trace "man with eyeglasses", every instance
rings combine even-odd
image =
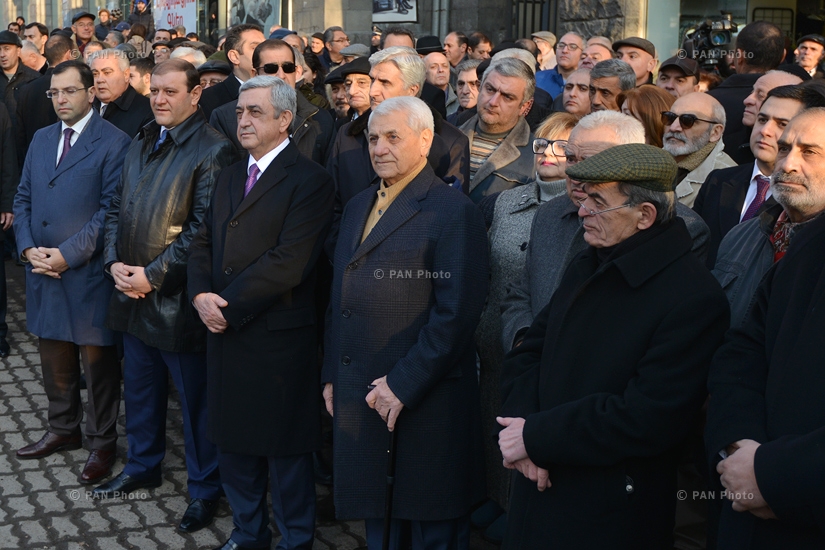
[[[556,46],[556,68],[538,71],[536,75],[536,86],[546,91],[554,98],[561,94],[568,77],[578,68],[584,43],[584,37],[576,32],[569,32],[562,36]]]
[[[675,189],[677,200],[689,207],[693,207],[698,191],[712,170],[736,166],[735,162],[724,152],[724,144],[722,138],[726,122],[725,110],[715,98],[702,92],[694,92],[685,95],[676,100],[670,110],[662,113],[664,127],[663,140],[663,149],[673,155],[678,165],[678,169]]]
[[[343,56],[340,51],[350,44],[350,41],[343,29],[337,26],[327,28],[324,32],[324,37],[325,49],[323,53],[319,58],[323,66],[330,72],[341,65],[343,61]]]
[[[680,445],[686,440],[708,394],[705,387],[709,364],[728,327],[729,308],[721,288],[692,251],[693,242],[684,222],[676,216],[673,180],[678,166],[669,154],[656,147],[639,143],[610,147],[567,168],[567,176],[581,183],[576,215],[580,220],[586,248],[572,259],[547,307],[536,317],[520,345],[506,357],[503,368],[499,443],[505,465],[516,471],[510,496],[510,516],[520,520],[509,524],[503,550],[540,547],[653,549],[672,548],[676,501],[676,472]]]
[[[616,53],[617,58],[629,64],[633,69],[636,76],[636,86],[653,83],[653,78],[652,73],[657,64],[657,58],[655,46],[648,40],[638,37],[630,37],[613,43],[613,49]]]
[[[80,391],[81,372],[85,372],[89,399],[85,430],[91,452],[77,482],[91,485],[110,475],[116,457],[117,419],[120,401],[120,365],[113,331],[102,327],[113,289],[112,283],[104,276],[102,246],[104,217],[117,187],[130,137],[100,117],[93,108],[94,86],[91,70],[80,60],[62,62],[53,70],[48,95],[60,121],[37,132],[27,158],[14,206],[16,240],[20,256],[26,264],[26,320],[28,330],[38,338],[45,390],[48,400],[48,430],[40,440],[17,450],[18,459],[40,459],[62,450],[80,449],[82,442],[80,425],[83,413]]]
[[[327,111],[314,106],[299,92],[297,102],[297,109],[292,118],[291,138],[301,153],[321,165],[325,165],[333,137],[334,121]],[[253,70],[257,76],[273,76],[281,79],[294,88],[302,76],[304,62],[302,54],[284,41],[277,39],[270,39],[262,42],[256,47],[252,55]],[[236,152],[236,160],[247,154],[238,134],[238,118],[236,114],[237,99],[214,110],[210,119],[210,124],[234,143]]]
[[[152,44],[152,55],[154,59],[155,64],[158,64],[170,58],[172,50],[168,42],[164,41],[157,41]]]
[[[81,54],[84,53],[86,47],[90,42],[95,41],[95,16],[87,12],[82,12],[75,15],[72,19],[72,30],[74,34],[74,39]]]
[[[141,128],[154,119],[149,99],[141,94],[130,85],[130,61],[125,53],[117,50],[108,49],[92,53],[89,57],[89,62],[95,81],[95,98],[94,107],[104,119],[110,122],[131,137],[136,136]]]

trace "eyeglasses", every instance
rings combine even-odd
[[[585,210],[585,213],[591,216],[595,216],[603,214],[610,211],[617,210],[623,208],[633,206],[630,204],[624,204],[619,206],[608,208],[604,210],[599,210],[591,209],[585,206],[584,201],[577,201],[581,209]]]
[[[670,111],[661,112],[662,117],[662,121],[665,126],[670,126],[678,118],[682,129],[690,129],[698,121],[700,121],[712,124],[720,124],[719,122],[711,120],[702,119],[692,114],[686,114],[678,115]]]
[[[279,68],[283,69],[283,73],[290,74],[295,73],[296,67],[295,63],[291,62],[285,62],[280,64],[276,63],[268,63],[256,68],[259,74],[263,73],[268,74],[278,74]]]
[[[535,138],[532,145],[534,154],[542,154],[550,147],[552,154],[558,157],[565,157],[565,149],[568,143],[568,140],[549,140],[542,138]]]
[[[580,47],[576,44],[569,44],[561,42],[559,42],[556,46],[557,50],[563,50],[566,48],[573,52],[577,51]]]
[[[77,88],[72,87],[65,89],[50,89],[45,92],[48,99],[59,98],[61,94],[67,97],[71,97],[81,90],[87,90],[89,87]]]

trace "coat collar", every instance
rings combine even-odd
[[[308,119],[319,112],[319,108],[311,103],[299,92],[297,92],[297,111],[293,123],[293,133]]]
[[[687,196],[695,191],[690,183],[702,184],[707,180],[707,176],[715,169],[731,167],[736,166],[736,163],[723,151],[725,146],[722,139],[719,140],[711,152],[701,164],[691,172],[687,174],[683,180],[677,185],[675,189],[677,200]]]
[[[288,167],[294,165],[298,156],[298,149],[291,139],[286,148],[277,155],[259,178],[257,182],[245,198],[243,194],[247,176],[246,169],[248,162],[248,154],[240,164],[241,167],[234,174],[230,189],[233,217],[239,216],[267,192],[289,176]]]
[[[521,154],[519,147],[523,147],[529,144],[530,128],[524,117],[520,117],[516,125],[504,139],[497,149],[491,153],[485,162],[481,165],[471,181],[469,190],[471,191],[481,182],[494,172],[510,164],[519,158]],[[478,119],[477,113],[459,128],[469,138],[471,151],[476,126]]]
[[[111,103],[117,106],[122,111],[128,111],[132,104],[137,93],[131,85],[129,85],[124,93]],[[95,97],[94,104],[95,109],[99,114],[102,103]],[[107,113],[109,112],[107,107]]]
[[[207,122],[202,110],[199,106],[197,111],[183,122],[174,128],[169,130],[167,139],[171,138],[174,143],[179,146],[192,136],[196,132],[202,128]],[[160,131],[160,127],[155,120],[141,128],[138,135],[144,140],[144,147],[148,142],[153,145],[158,138]]]

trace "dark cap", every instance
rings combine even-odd
[[[822,35],[816,34],[809,34],[800,38],[797,42],[798,45],[804,43],[802,42],[809,41],[814,42],[824,47],[825,47],[825,39]]]
[[[5,30],[0,33],[0,44],[5,45],[14,45],[22,48],[22,43],[18,35],[11,31]]]
[[[371,65],[368,57],[357,57],[352,61],[340,67],[342,79],[351,74],[363,74],[368,75],[371,69]]]
[[[612,45],[612,49],[617,52],[621,46],[627,46],[640,49],[646,52],[655,58],[656,56],[656,50],[653,43],[640,37],[630,37],[614,42]]]
[[[129,30],[130,29],[130,25],[128,23],[124,22],[119,22],[115,28],[115,30],[121,32],[125,30]]]
[[[687,76],[693,76],[699,79],[700,75],[700,68],[698,62],[693,59],[687,58],[682,58],[675,56],[664,61],[659,68],[660,71],[669,67],[674,67],[682,71]]]
[[[416,42],[416,52],[421,55],[426,55],[430,53],[443,52],[444,48],[437,36],[421,36]]]
[[[334,84],[343,83],[344,79],[342,75],[342,70],[348,65],[342,65],[330,72],[326,77],[324,81],[325,84]]]
[[[207,60],[206,62],[200,65],[197,69],[198,73],[201,74],[209,72],[214,72],[221,73],[229,76],[232,72],[232,66],[228,63],[216,60]]]
[[[282,28],[274,31],[270,34],[269,39],[282,39],[287,36],[293,34],[297,34],[297,32],[286,28]]]
[[[169,42],[167,41],[159,41],[152,44],[152,48],[153,50],[158,47],[169,47]]]
[[[79,12],[72,17],[72,24],[83,18],[90,18],[93,22],[96,18],[96,16],[90,13],[86,12]]]
[[[320,32],[316,32],[311,35],[312,38],[315,38],[321,40],[323,43],[324,39],[324,34]]]
[[[567,168],[566,173],[570,178],[585,183],[597,184],[616,181],[660,192],[669,192],[674,190],[674,181],[678,168],[676,162],[671,154],[658,147],[644,144],[627,144],[612,147]]]
[[[383,32],[381,28],[376,25],[373,25],[372,28],[372,35],[382,35]]]

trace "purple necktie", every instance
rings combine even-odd
[[[65,158],[71,148],[71,138],[73,134],[74,130],[70,128],[66,128],[63,132],[64,135],[62,152],[59,160],[57,166],[59,166]]]
[[[250,168],[248,177],[246,180],[244,190],[244,197],[246,197],[249,193],[256,183],[259,170],[257,164],[253,164]]]
[[[756,216],[759,210],[766,200],[766,195],[770,187],[770,180],[768,177],[761,175],[756,176],[757,190],[756,196],[747,209],[741,221],[744,222],[749,220]]]

